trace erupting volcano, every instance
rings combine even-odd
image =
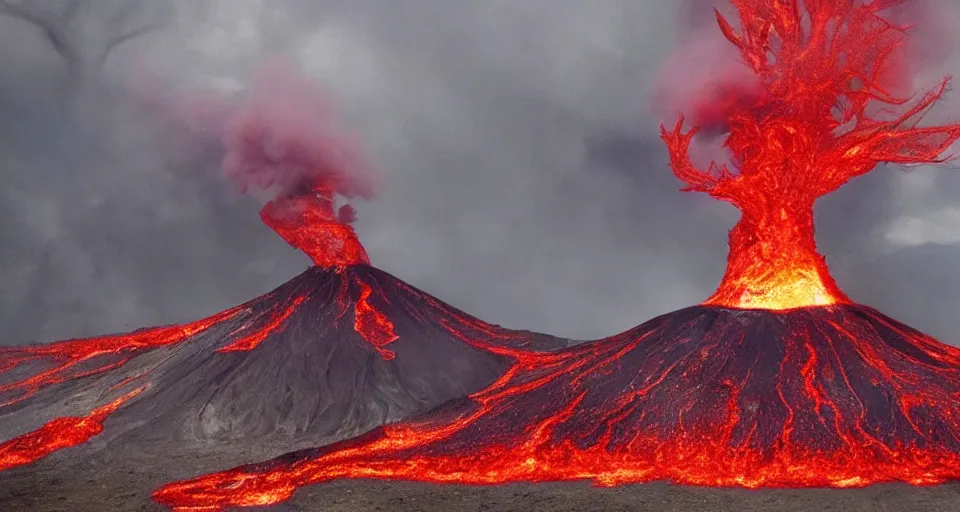
[[[369,265],[368,260],[351,227],[332,215],[330,196],[316,192],[267,204],[262,213],[265,221],[287,239],[305,249],[318,264],[268,294],[192,324],[144,329],[132,333],[36,346],[0,348],[1,439],[13,439],[0,445],[0,468],[28,463],[57,449],[84,442],[98,432],[82,435],[90,422],[64,422],[92,413],[100,424],[110,416],[104,436],[128,438],[175,439],[181,444],[269,442],[289,448],[289,443],[305,442],[309,445],[341,439],[425,410],[489,385],[509,367],[508,347],[557,348],[563,343],[549,337],[503,329],[478,320]]]
[[[909,164],[934,163],[960,135],[960,125],[921,127],[917,123],[946,90],[946,82],[912,100],[894,90],[910,78],[903,63],[906,29],[888,18],[887,12],[902,0],[731,0],[740,18],[740,29],[717,12],[720,31],[736,47],[755,80],[733,91],[733,97],[713,97],[694,111],[699,122],[724,129],[733,167],[713,164],[705,172],[694,167],[687,154],[697,128],[684,132],[682,116],[672,130],[662,129],[674,174],[694,190],[738,206],[743,216],[730,233],[728,268],[716,293],[700,305],[663,315],[624,333],[551,353],[514,353],[513,367],[486,389],[413,420],[390,425],[356,439],[170,485],[157,491],[154,499],[173,507],[253,506],[287,500],[297,487],[343,477],[366,477],[483,484],[524,481],[589,479],[600,485],[661,480],[697,485],[758,487],[861,486],[886,481],[932,484],[960,477],[960,352],[843,295],[815,246],[812,210],[815,200],[882,163]]]
[[[240,183],[266,189],[282,183],[279,195],[261,210],[261,219],[292,245],[308,254],[315,265],[275,290],[239,306],[189,324],[148,328],[124,334],[0,349],[0,470],[31,463],[58,450],[97,440],[99,448],[111,440],[113,449],[164,457],[174,452],[203,453],[225,467],[282,453],[296,446],[315,446],[354,436],[383,424],[415,415],[490,385],[509,368],[515,351],[559,348],[567,343],[553,337],[504,329],[476,319],[370,265],[369,259],[352,226],[354,211],[349,205],[335,209],[335,199],[369,190],[367,178],[354,168],[344,167],[310,125],[321,119],[301,94],[287,94],[298,102],[292,110],[306,120],[291,124],[290,112],[278,116],[276,106],[243,109],[229,121],[225,135],[227,171],[243,177]],[[285,122],[271,122],[270,114]]]

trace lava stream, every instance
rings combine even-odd
[[[151,351],[214,336],[215,345],[210,350],[221,353],[242,352],[256,349],[262,342],[283,329],[290,316],[298,311],[311,293],[309,287],[293,283],[241,305],[189,324],[140,329],[131,333],[75,340],[25,347],[0,348],[0,415],[8,407],[19,406],[43,391],[108,374],[116,376],[110,390],[135,380],[151,381],[152,367],[125,370],[131,361]],[[332,213],[333,193],[322,179],[300,194],[271,201],[261,211],[261,218],[287,241],[304,250],[317,264],[330,269],[341,277],[334,302],[343,316],[353,302],[346,269],[355,265],[365,266],[370,262],[348,221],[352,220],[352,210],[342,208],[339,216]],[[368,287],[355,307],[356,331],[385,357],[390,354],[380,347],[396,339],[391,321],[368,302],[371,291]],[[33,443],[49,443],[47,448],[37,447],[40,452],[62,448],[62,441],[47,433],[76,424],[92,432],[91,421],[69,417],[62,417],[51,421],[39,431],[30,434]],[[218,334],[222,326],[233,326],[229,333]],[[9,442],[21,446],[20,437]],[[356,286],[368,286],[360,280]]]
[[[85,417],[64,417],[55,419],[47,423],[37,430],[0,444],[0,471],[21,465],[28,464],[45,457],[58,450],[82,444],[103,431],[103,421],[126,402],[146,389],[141,387],[122,396],[103,406],[97,408]]]
[[[242,305],[189,324],[140,329],[131,333],[65,341],[26,347],[0,347],[0,361],[4,362],[0,370],[0,380],[8,374],[15,377],[7,382],[0,381],[0,408],[18,403],[33,396],[42,389],[65,382],[95,375],[120,367],[137,355],[146,351],[178,343],[207,330],[217,324],[231,319],[245,311]],[[17,379],[14,371],[22,368],[28,371],[31,364],[40,370]]]
[[[365,432],[388,420],[420,413],[453,398],[482,389],[509,368],[511,355],[563,345],[559,340],[522,331],[510,331],[478,320],[370,266],[353,265],[329,268],[314,267],[267,294],[238,307],[193,324],[143,330],[131,334],[8,349],[0,360],[6,369],[0,376],[11,403],[0,408],[0,440],[15,439],[47,422],[42,432],[60,431],[97,406],[97,401],[128,385],[150,385],[150,390],[120,405],[112,435],[124,435],[123,443],[136,443],[138,426],[149,421],[148,432],[189,432],[189,437],[169,440],[186,444],[215,439],[218,443],[241,442],[250,445],[284,435],[329,442]],[[55,436],[31,437],[51,451],[65,447]],[[226,425],[232,430],[206,430],[208,425]],[[12,465],[34,461],[23,457],[9,460]]]

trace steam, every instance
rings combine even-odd
[[[291,63],[284,60],[273,60],[261,67],[254,77],[249,90],[224,123],[221,140],[225,152],[221,171],[244,192],[254,189],[272,192],[279,196],[293,193],[304,187],[320,185],[346,197],[371,197],[375,192],[375,179],[362,163],[358,151],[349,139],[334,128],[335,115],[328,95],[308,79]]]
[[[651,96],[651,110],[670,125],[679,113],[683,113],[688,126],[696,126],[700,130],[691,147],[691,157],[695,164],[705,167],[711,161],[729,164],[729,158],[717,140],[728,132],[728,119],[732,112],[749,109],[759,93],[761,85],[756,76],[743,62],[735,46],[724,37],[718,28],[715,13],[719,11],[736,25],[738,17],[727,1],[715,0],[683,0],[679,5],[676,48],[665,60],[658,72]],[[938,70],[950,52],[952,32],[948,20],[955,20],[958,11],[945,5],[939,0],[896,0],[882,13],[885,19],[911,28],[898,53],[888,58],[888,64],[880,75],[886,92],[895,96],[909,97],[915,92],[929,89],[943,79]],[[944,112],[960,113],[960,106],[938,102],[935,110],[942,114],[931,116],[931,120],[944,118]],[[877,104],[873,108],[881,109],[889,106]]]
[[[658,72],[652,90],[650,106],[652,112],[670,126],[681,112],[688,125],[699,127],[700,133],[691,146],[690,156],[696,165],[705,167],[709,162],[728,163],[729,157],[719,144],[717,138],[728,131],[727,120],[731,111],[748,104],[755,98],[760,86],[755,75],[740,61],[738,51],[717,29],[713,8],[720,3],[711,0],[687,0],[681,4],[676,48],[665,59]]]
[[[666,58],[658,71],[651,98],[651,108],[659,117],[672,120],[680,112],[684,112],[691,124],[701,127],[702,133],[711,134],[725,129],[725,112],[720,110],[718,106],[742,103],[752,97],[758,86],[755,75],[740,60],[737,50],[718,30],[713,15],[713,0],[687,0],[682,3],[675,48]]]
[[[380,181],[364,162],[355,140],[339,129],[337,115],[332,98],[319,84],[304,75],[296,63],[284,58],[275,57],[266,61],[256,68],[247,87],[239,92],[226,87],[197,86],[165,98],[142,94],[147,88],[141,86],[139,96],[148,98],[153,107],[168,112],[168,121],[188,135],[175,144],[216,146],[221,155],[219,170],[243,194],[265,193],[270,199],[303,193],[307,190],[319,189],[346,197],[370,198],[376,194]]]

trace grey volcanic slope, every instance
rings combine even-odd
[[[6,396],[0,392],[0,404],[22,394],[30,380],[56,369],[65,381],[43,386],[28,398],[0,407],[0,442],[31,431],[56,417],[80,416],[138,387],[146,388],[105,419],[104,430],[83,452],[108,445],[133,453],[160,457],[170,449],[216,453],[238,448],[246,455],[278,454],[299,447],[323,445],[423,411],[487,386],[510,365],[510,356],[496,353],[500,347],[542,350],[561,347],[567,342],[535,333],[508,330],[482,322],[373,267],[360,265],[327,269],[315,267],[178,342],[158,347],[125,341],[124,348],[86,359],[67,369],[54,357],[37,357],[10,368],[9,362],[41,347],[49,352],[54,345],[8,349],[0,353],[0,389],[7,384]],[[109,337],[60,343],[63,348],[82,346],[81,352]],[[238,342],[250,350],[219,351]],[[150,335],[149,330],[129,335],[131,340]]]

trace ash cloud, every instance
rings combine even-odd
[[[150,82],[139,81],[133,90],[144,106],[160,116],[165,116],[172,129],[186,132],[190,144],[206,145],[222,152],[220,169],[225,178],[232,182],[240,193],[263,192],[273,199],[319,183],[346,197],[371,198],[379,187],[378,178],[362,159],[357,142],[341,130],[333,101],[317,82],[306,77],[292,59],[272,56],[256,68],[243,92],[218,91],[207,88],[189,89],[169,96],[153,89]]]
[[[38,30],[23,21],[0,16],[0,113],[9,121],[0,128],[0,319],[7,344],[80,336],[193,319],[236,304],[270,289],[303,270],[309,262],[258,221],[259,198],[245,197],[225,186],[218,170],[223,149],[161,141],[196,138],[188,129],[169,130],[161,114],[144,111],[131,96],[130,77],[152,77],[166,89],[189,90],[199,84],[244,94],[248,78],[267,57],[285,54],[328,91],[344,122],[362,143],[369,166],[385,175],[379,198],[359,203],[356,228],[375,265],[488,321],[572,337],[597,337],[621,331],[652,317],[702,300],[712,292],[724,272],[727,231],[737,219],[736,209],[701,195],[680,193],[657,135],[658,124],[676,119],[652,99],[659,70],[684,33],[685,14],[657,0],[474,2],[359,0],[169,1],[177,16],[165,26],[114,49],[85,89],[81,108],[63,107],[65,64]],[[957,204],[960,176],[947,170],[916,169],[936,182],[932,187],[904,187],[905,174],[884,168],[859,179],[818,203],[818,240],[841,285],[853,297],[953,343],[960,343],[960,326],[942,305],[960,306],[960,273],[944,254],[960,254],[960,247],[937,230],[936,244],[919,242],[907,247],[887,235],[905,217],[922,219]],[[952,41],[936,70],[960,69]],[[674,79],[680,86],[704,71],[692,63]]]

